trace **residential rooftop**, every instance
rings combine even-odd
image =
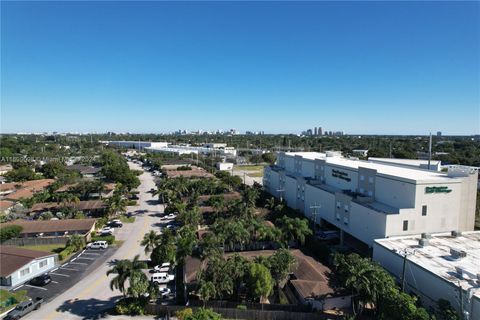
[[[56,256],[56,254],[49,252],[38,251],[34,250],[30,250],[16,247],[0,245],[0,277],[7,277],[22,267],[34,260],[40,258],[52,256]]]
[[[408,259],[410,263],[414,263],[436,275],[456,285],[460,282],[462,288],[466,290],[474,288],[474,294],[480,297],[480,289],[479,284],[480,278],[480,231],[473,231],[469,232],[462,232],[460,236],[454,236],[449,233],[432,234],[428,241],[428,245],[421,247],[419,243],[421,235],[388,238],[375,240],[375,243],[383,247],[402,256],[405,252],[409,253]],[[458,257],[451,252],[461,252],[465,257]],[[462,277],[458,272],[458,268],[462,268]]]
[[[2,226],[11,225],[18,225],[22,227],[21,234],[32,234],[47,233],[51,233],[58,232],[56,233],[87,231],[91,230],[95,224],[96,219],[63,219],[61,220],[37,220],[33,221],[23,220],[17,220],[10,222],[2,224]]]

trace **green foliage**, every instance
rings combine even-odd
[[[106,235],[102,236],[98,235],[100,236],[92,236],[91,239],[92,242],[97,241],[107,241],[108,244],[111,245],[115,243],[115,236],[113,235]]]
[[[137,187],[140,185],[140,181],[136,174],[131,170],[130,170],[126,161],[124,157],[117,153],[111,150],[107,150],[101,155],[102,173],[108,181],[113,181],[119,183],[123,185],[129,190]]]
[[[207,301],[215,297],[216,295],[216,290],[215,285],[213,282],[209,281],[201,281],[199,286],[198,293],[198,294],[203,302]]]
[[[166,262],[175,263],[177,254],[177,250],[174,237],[172,232],[168,229],[163,231],[159,244],[155,247],[153,249],[150,257],[153,263],[157,265]]]
[[[263,161],[272,165],[275,163],[276,159],[276,155],[274,153],[270,152],[262,154],[262,157]]]
[[[188,171],[192,170],[192,167],[190,166],[180,166],[175,170],[180,171]]]
[[[63,261],[69,257],[69,256],[75,252],[76,252],[75,248],[71,246],[66,246],[63,250],[58,253],[59,260]]]
[[[282,232],[282,238],[287,246],[290,241],[296,241],[303,245],[307,236],[312,235],[312,231],[308,225],[308,220],[299,218],[291,218],[285,215],[283,217],[277,220],[277,224]]]
[[[84,238],[80,235],[74,234],[76,235],[70,235],[68,238],[66,245],[66,247],[71,247],[74,252],[84,248],[85,244],[84,242]]]
[[[127,295],[134,298],[138,298],[149,291],[149,286],[148,279],[141,269],[146,268],[146,264],[139,260],[139,255],[136,255],[133,260],[126,259],[117,261],[117,262],[111,269],[107,271],[107,276],[114,273],[115,277],[111,279],[110,286],[111,289],[118,289],[126,297]],[[129,285],[128,289],[124,286],[128,280]]]
[[[451,305],[449,301],[444,299],[440,299],[437,303],[438,307],[438,312],[439,320],[460,320],[461,318],[459,314],[457,312]]]
[[[274,282],[270,273],[270,271],[263,265],[255,262],[250,264],[249,269],[249,276],[248,285],[250,293],[253,297],[261,299],[260,300],[261,303],[272,293],[273,289],[273,284]]]
[[[185,308],[185,309],[177,311],[175,314],[175,315],[178,319],[179,320],[184,320],[188,317],[193,315],[193,310],[190,308]]]
[[[23,227],[18,225],[9,225],[0,228],[0,243],[2,243],[7,240],[18,237],[23,229]]]
[[[17,169],[14,169],[9,172],[7,172],[4,176],[7,180],[9,182],[22,182],[30,180],[34,180],[38,178],[40,178],[32,169],[26,166],[24,166]]]
[[[247,306],[245,305],[239,304],[241,305],[237,305],[236,308],[236,309],[241,310],[247,310]]]
[[[144,315],[145,313],[145,308],[148,300],[144,299],[128,298],[123,298],[116,303],[115,308],[116,313],[122,315],[127,315],[131,316],[140,315]]]
[[[220,320],[222,319],[220,314],[216,313],[211,309],[199,308],[199,309],[194,312],[194,313],[190,315],[187,315],[182,319],[187,320]]]
[[[296,261],[292,255],[289,250],[283,248],[278,250],[271,256],[267,258],[267,262],[266,266],[269,270],[276,284],[280,285],[281,282],[285,281],[295,265]]]
[[[21,290],[10,292],[6,290],[2,289],[0,289],[0,312],[4,312],[11,308],[17,304],[27,299],[27,291],[25,290]]]
[[[143,239],[140,244],[146,248],[144,250],[146,254],[150,253],[153,249],[159,245],[161,240],[161,235],[157,233],[153,230],[152,229],[149,233],[145,234]]]

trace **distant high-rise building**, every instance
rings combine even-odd
[[[323,127],[319,127],[318,130],[318,135],[321,136],[323,135],[322,128]]]
[[[441,137],[442,136],[442,132],[441,131],[437,131],[437,137]]]
[[[314,127],[314,135],[317,136],[317,127]]]
[[[312,129],[308,129],[306,133],[307,133],[307,136],[312,136]]]

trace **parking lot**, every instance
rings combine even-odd
[[[32,285],[27,282],[20,286],[13,289],[12,291],[25,290],[27,291],[27,296],[32,298],[41,297],[47,302],[51,300],[77,283],[87,274],[94,270],[100,265],[109,259],[114,252],[116,248],[109,248],[105,250],[84,250],[72,257],[69,261],[64,263],[47,273],[51,276],[52,282],[44,286],[36,286]]]

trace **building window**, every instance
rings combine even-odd
[[[20,272],[20,276],[24,276],[30,273],[30,268],[28,267],[29,268],[22,269]]]
[[[340,208],[341,206],[341,204],[338,200],[336,204],[337,208]]]
[[[336,217],[337,218],[335,219],[340,220],[340,216],[337,212]]]
[[[347,212],[349,211],[349,209],[348,205],[344,205],[344,211]]]
[[[422,208],[422,216],[426,216],[427,214],[427,205],[423,205]]]
[[[39,262],[39,268],[43,268],[44,267],[48,264],[48,260],[43,260]]]
[[[360,193],[363,194],[364,193],[364,189],[362,188],[360,188]]]
[[[349,221],[348,217],[344,217],[344,219],[343,220],[345,225],[348,225]]]
[[[361,175],[360,177],[360,181],[364,181],[365,178],[364,175]]]
[[[374,181],[373,177],[369,177],[369,183],[373,183]]]
[[[403,231],[408,231],[408,220],[404,220],[403,223]]]

